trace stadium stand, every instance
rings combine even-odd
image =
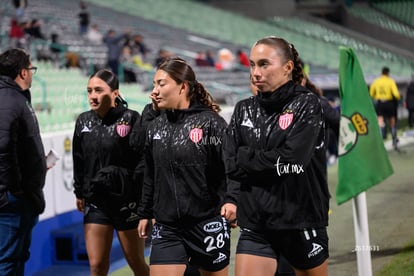
[[[40,68],[35,76],[32,91],[33,96],[32,101],[37,113],[40,127],[42,132],[60,131],[74,128],[74,122],[77,116],[82,112],[88,109],[87,96],[86,90],[87,78],[79,69],[71,68],[56,70],[52,63],[37,61],[36,65]],[[121,94],[127,101],[130,108],[141,111],[148,100],[148,95],[143,92],[137,84],[121,83],[120,88]]]
[[[387,6],[397,6],[391,4],[383,3],[377,7],[381,7],[381,11],[376,10],[369,7],[361,6],[354,6],[348,9],[352,14],[365,20],[380,26],[385,29],[389,29],[390,30],[412,38],[414,38],[414,27],[395,19],[395,17],[403,19],[400,15],[405,15],[405,13],[399,13],[400,9],[396,9],[392,10],[389,7],[388,9],[394,17],[390,16],[390,13],[385,13],[382,11],[387,11]],[[401,8],[405,8],[402,5]],[[411,15],[412,18],[412,12]]]
[[[186,1],[170,0],[167,4],[162,1],[141,1],[137,2],[129,0],[121,1],[90,0],[89,2],[108,7],[130,14],[143,17],[149,20],[155,20],[200,35],[221,41],[225,41],[246,47],[250,47],[253,41],[265,35],[276,34],[287,39],[296,45],[303,59],[313,67],[325,68],[334,74],[329,78],[330,82],[326,83],[326,76],[315,76],[310,78],[323,88],[337,87],[337,69],[339,61],[338,45],[354,47],[359,56],[360,61],[366,74],[367,79],[371,79],[378,73],[378,69],[386,64],[391,67],[398,81],[403,83],[409,80],[414,64],[414,57],[408,58],[398,53],[383,49],[377,46],[383,44],[379,41],[371,40],[370,43],[363,42],[339,32],[327,29],[321,32],[322,26],[315,27],[316,24],[311,21],[304,21],[302,26],[306,26],[301,31],[261,20],[257,20],[232,12],[220,10],[195,1]],[[302,35],[310,29],[313,34]],[[325,34],[330,31],[330,35]]]
[[[296,17],[287,17],[275,16],[268,21],[280,27],[296,31],[296,32],[308,37],[315,37],[318,41],[323,41],[328,44],[331,44],[337,47],[341,45],[353,48],[359,54],[359,58],[365,61],[372,61],[386,59],[394,61],[396,68],[399,64],[403,65],[397,73],[399,75],[410,75],[412,63],[408,63],[405,58],[399,56],[389,51],[385,51],[363,42],[355,39],[343,33],[338,32],[316,23]],[[377,68],[375,63],[364,63],[364,72],[368,74],[377,74]],[[335,59],[328,55],[327,59],[332,62],[329,67],[339,66]]]
[[[224,48],[234,51],[241,48],[249,49],[253,42],[266,35],[275,35],[284,37],[295,44],[305,62],[310,65],[310,78],[326,91],[336,91],[338,84],[337,70],[339,61],[338,45],[343,45],[355,48],[365,73],[367,83],[371,82],[379,73],[381,67],[385,64],[391,68],[393,76],[401,86],[406,84],[414,72],[414,58],[392,50],[399,46],[397,41],[393,47],[383,47],[383,43],[374,38],[360,39],[361,35],[340,26],[334,26],[320,18],[316,19],[305,16],[281,16],[276,14],[270,18],[256,19],[208,5],[208,1],[172,0],[88,0],[88,9],[91,15],[91,22],[97,24],[103,33],[110,29],[120,31],[128,29],[143,36],[147,47],[151,50],[146,58],[150,61],[155,60],[159,49],[165,49],[192,62],[198,51],[211,51],[215,53]],[[32,86],[33,104],[36,110],[42,133],[52,133],[67,130],[73,130],[75,119],[79,113],[89,109],[86,96],[86,87],[88,75],[96,69],[105,66],[107,56],[105,44],[92,44],[78,34],[78,22],[76,16],[78,9],[77,2],[62,0],[30,0],[27,12],[27,19],[38,18],[43,22],[42,29],[48,40],[31,40],[29,48],[38,70]],[[242,98],[250,96],[249,81],[249,72],[237,70],[220,71],[213,67],[200,67],[193,65],[199,79],[223,106],[223,115],[228,120],[234,104]],[[373,4],[363,9],[356,6],[346,8],[346,11],[355,15],[365,12],[365,16],[382,18],[371,24],[380,24],[379,28],[391,30],[383,24],[403,31],[398,33],[412,39],[414,35],[412,17],[413,1],[399,1],[391,6],[383,1],[369,1]],[[154,68],[144,70],[129,64],[122,64],[126,68],[132,68],[137,76],[138,83],[121,82],[120,91],[132,109],[139,111],[149,102],[148,93],[151,88]],[[66,46],[66,50],[78,54],[81,60],[80,66],[67,68],[63,60],[64,55],[50,56],[51,34],[58,33],[60,42]],[[0,4],[0,51],[9,48],[8,32],[13,10],[10,1],[2,0]],[[329,4],[329,0],[318,0],[317,3]],[[383,20],[388,13],[387,20]]]
[[[328,24],[322,24],[306,17],[292,16],[286,17],[276,16],[263,20],[257,20],[232,12],[221,10],[196,1],[162,0],[144,0],[140,1],[124,0],[88,0],[88,6],[92,22],[98,24],[102,32],[112,29],[122,30],[128,28],[144,37],[150,51],[147,58],[150,61],[155,60],[158,49],[163,48],[190,61],[194,59],[197,52],[209,50],[216,52],[222,48],[227,48],[235,51],[239,48],[248,49],[257,38],[267,35],[276,34],[293,42],[301,54],[303,60],[310,65],[311,79],[319,86],[326,90],[336,91],[338,85],[337,72],[339,60],[337,48],[341,45],[353,47],[357,52],[368,83],[378,74],[378,70],[385,62],[391,69],[398,83],[406,82],[411,76],[414,65],[414,61],[388,50],[377,47],[375,43],[368,43],[347,34],[344,30],[331,28]],[[85,76],[97,68],[105,67],[106,59],[106,47],[102,44],[92,44],[78,34],[78,26],[76,18],[77,7],[74,3],[62,0],[38,0],[30,3],[28,10],[30,18],[39,18],[43,23],[43,32],[48,38],[54,33],[60,34],[60,42],[67,46],[67,51],[79,54],[81,58],[81,68],[63,68],[63,54],[56,56],[49,61],[43,61],[51,44],[51,40],[32,40],[30,46],[33,58],[39,65],[39,72],[35,79],[40,85],[34,85],[34,95],[39,95],[38,90],[42,89],[42,97],[33,99],[36,106],[43,108],[39,112],[40,125],[44,131],[51,131],[72,128],[74,119],[79,112],[88,109],[84,93],[87,80]],[[248,71],[218,71],[214,68],[193,66],[197,75],[219,102],[231,105],[240,99],[249,95]],[[148,101],[147,91],[151,89],[153,69],[143,70],[130,64],[123,64],[136,74],[139,83],[122,83],[121,91],[127,99],[131,107],[141,111],[144,103]],[[1,2],[0,10],[4,15],[1,20],[1,50],[7,47],[7,33],[12,11],[11,3]],[[370,14],[376,14],[378,18],[386,18],[381,12],[370,8]],[[349,12],[361,10],[357,7],[348,7]],[[384,2],[374,1],[379,8]],[[394,22],[390,16],[388,22]]]
[[[414,2],[410,0],[399,0],[398,2],[394,1],[372,0],[370,2],[373,7],[384,13],[389,15],[398,20],[405,23],[414,28],[414,16],[413,18],[414,10]]]
[[[142,34],[145,38],[147,44],[151,51],[148,56],[148,60],[153,60],[158,49],[164,48],[189,60],[194,58],[197,50],[203,51],[208,50],[218,51],[222,47],[233,49],[239,48],[238,44],[221,42],[216,39],[211,40],[207,37],[201,37],[197,34],[175,28],[136,16],[130,15],[107,8],[90,4],[89,9],[92,15],[92,21],[98,24],[104,32],[112,28],[122,30],[128,28],[134,32]],[[79,54],[84,62],[81,71],[85,76],[96,68],[103,67],[106,61],[106,49],[104,45],[92,45],[77,34],[77,23],[74,18],[78,8],[72,3],[60,0],[56,1],[40,0],[31,3],[28,9],[29,16],[35,16],[44,22],[44,27],[43,31],[48,38],[54,33],[60,34],[60,42],[67,46],[67,51]],[[208,86],[214,89],[217,100],[224,102],[231,98],[232,103],[249,93],[248,86],[248,74],[240,72],[214,72],[214,77],[211,77],[213,72],[203,72],[203,68],[200,68],[200,79],[209,79]],[[75,80],[62,67],[62,54],[48,62],[39,62],[39,72],[37,79],[47,91],[54,90],[55,83],[50,80],[58,80],[63,87],[67,87],[66,94],[72,94],[72,89],[86,85],[86,79],[80,77]],[[40,113],[41,125],[47,124],[44,130],[60,130],[71,125],[65,124],[72,116],[63,111],[57,117],[52,110],[50,114]],[[123,84],[122,90],[136,90],[142,92],[146,91],[151,87],[153,70],[144,71],[134,68],[142,85],[137,87],[133,84]],[[47,54],[51,41],[35,40],[31,42],[30,48],[34,60],[43,60]],[[10,19],[11,8],[9,4],[4,3],[2,9],[8,17],[3,17],[2,28],[5,30],[1,33],[7,33],[8,18]],[[137,103],[137,110],[142,111],[142,101],[131,96],[129,103]],[[53,101],[51,94],[47,92],[48,101]],[[54,120],[63,120],[63,124],[56,124]],[[61,108],[61,104],[50,104],[56,107]],[[233,90],[233,86],[239,86]],[[70,108],[71,112],[76,109]],[[223,82],[218,84],[217,80]],[[138,93],[138,98],[142,94]],[[50,115],[53,119],[49,120]]]

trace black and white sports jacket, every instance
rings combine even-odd
[[[72,151],[74,166],[74,192],[77,198],[88,198],[94,195],[97,189],[93,189],[91,183],[96,177],[100,170],[114,167],[123,168],[127,170],[132,180],[129,187],[124,187],[130,194],[128,198],[139,200],[142,183],[134,178],[135,169],[142,158],[130,145],[130,137],[133,126],[140,116],[138,112],[129,109],[122,105],[117,106],[108,111],[104,118],[100,118],[95,111],[90,110],[79,115],[77,119],[73,137],[73,147]]]
[[[240,184],[240,193],[238,204],[237,220],[240,227],[259,231],[287,229],[298,229],[310,227],[322,227],[328,224],[329,194],[326,176],[326,163],[324,139],[324,120],[318,96],[301,86],[295,85],[290,81],[272,93],[260,93],[237,103],[226,133],[224,148],[226,171],[227,176]]]
[[[192,104],[189,109],[163,111],[148,125],[145,149],[145,172],[142,201],[139,210],[139,218],[155,218],[158,223],[176,226],[196,223],[220,214],[220,209],[223,203],[232,203],[236,204],[238,192],[238,183],[234,186],[226,182],[222,154],[222,144],[223,134],[227,125],[224,119],[218,114],[209,108],[199,104]]]

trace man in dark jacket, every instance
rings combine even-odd
[[[32,66],[29,55],[21,49],[10,49],[0,55],[0,184],[0,275],[24,275],[24,266],[30,255],[29,251],[31,240],[32,229],[38,221],[38,216],[44,211],[45,205],[43,190],[47,168],[44,150],[35,113],[31,105],[30,89],[33,75],[37,68]]]

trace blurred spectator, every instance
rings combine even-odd
[[[225,48],[218,50],[218,61],[216,64],[217,71],[218,70],[224,70],[228,71],[234,69],[234,63],[235,59],[234,55],[229,49]]]
[[[52,53],[57,53],[66,52],[67,48],[67,47],[59,42],[59,35],[55,33],[52,33],[51,36],[51,40],[50,49]]]
[[[205,53],[201,51],[199,51],[196,56],[195,59],[195,64],[198,66],[215,66],[215,63],[213,55],[211,51],[206,51]]]
[[[99,44],[103,43],[103,36],[101,32],[99,31],[98,26],[97,24],[92,24],[88,31],[86,35],[86,37],[90,42],[95,44]]]
[[[215,59],[212,51],[208,50],[206,52],[206,59],[209,66],[213,66],[214,68],[215,64]]]
[[[126,41],[121,53],[120,60],[123,66],[123,77],[122,82],[138,82],[137,76],[145,71],[152,71],[153,69],[152,65],[143,61],[141,53],[137,49],[133,47],[133,43]]]
[[[408,111],[408,124],[410,128],[413,128],[414,126],[414,76],[413,76],[411,81],[407,88],[406,94],[405,105]]]
[[[45,40],[46,38],[43,34],[41,30],[41,24],[39,20],[38,19],[34,19],[29,23],[27,23],[27,28],[26,26],[25,32],[32,38],[42,39]]]
[[[84,1],[80,1],[80,12],[78,13],[79,21],[79,31],[80,35],[86,35],[88,31],[90,21],[89,18],[89,12],[88,12],[86,3]]]
[[[23,48],[26,46],[25,33],[22,24],[24,25],[26,23],[19,23],[16,19],[12,18],[11,21],[9,33],[10,43],[11,43],[11,47],[16,48]]]
[[[151,51],[146,45],[144,42],[144,40],[143,36],[139,34],[135,34],[130,44],[131,50],[132,55],[135,56],[138,54],[141,56],[143,62],[147,61],[146,60],[147,54]]]
[[[26,0],[12,0],[12,3],[15,8],[15,12],[16,20],[19,22],[21,22],[25,15],[25,12],[28,5],[28,1]]]
[[[120,59],[122,50],[126,40],[129,38],[129,31],[126,31],[122,33],[118,34],[112,29],[110,29],[105,36],[104,35],[103,42],[107,45],[108,51],[108,60],[107,64],[114,74],[118,75],[119,71]]]
[[[158,55],[155,60],[154,62],[154,66],[156,67],[160,64],[167,58],[172,56],[173,54],[173,53],[165,49],[161,48],[158,53]]]
[[[137,82],[136,74],[135,74],[133,69],[131,67],[133,62],[133,58],[131,49],[128,44],[127,40],[122,48],[121,53],[119,60],[120,64],[122,64],[123,71],[119,73],[121,73],[119,78],[121,82],[125,82],[128,83],[133,82]]]
[[[197,54],[195,58],[195,62],[196,66],[208,66],[208,63],[207,62],[205,53],[201,51],[200,51],[198,52],[197,53]]]
[[[241,65],[248,68],[250,67],[250,61],[248,56],[243,50],[239,49],[237,52],[237,56],[239,65]]]
[[[59,42],[59,35],[55,33],[53,33],[52,35],[51,33],[51,38],[50,51],[52,52],[52,56],[51,58],[53,61],[57,62],[59,67],[80,67],[80,58],[78,54],[73,52],[68,51],[68,49],[67,45],[65,45]]]

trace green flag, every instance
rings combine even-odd
[[[339,92],[341,100],[341,110],[340,133],[338,148],[338,183],[336,191],[336,198],[338,205],[343,203],[356,196],[360,193],[379,183],[388,177],[393,174],[393,169],[389,161],[380,132],[373,103],[369,95],[368,88],[364,78],[363,73],[356,55],[351,48],[340,47],[339,84]]]

